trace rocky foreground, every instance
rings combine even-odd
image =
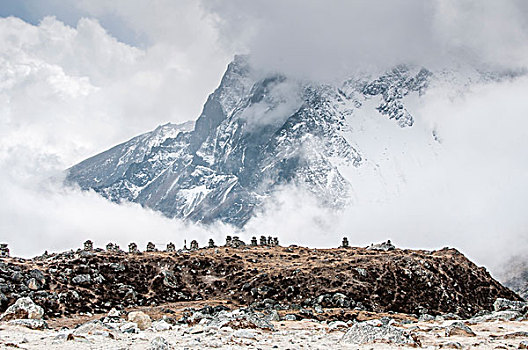
[[[0,348],[5,349],[146,349],[153,350],[186,349],[360,349],[415,348],[438,349],[528,349],[528,303],[498,299],[494,304],[494,311],[481,313],[469,319],[462,320],[455,315],[431,316],[423,315],[418,319],[411,315],[374,313],[356,310],[356,319],[348,321],[321,321],[309,316],[298,321],[296,314],[270,310],[258,312],[248,308],[229,310],[222,304],[214,303],[210,305],[198,302],[187,302],[119,311],[113,308],[107,315],[90,315],[66,317],[45,321],[39,318],[39,307],[32,303],[29,298],[22,298],[7,310],[0,325]],[[19,317],[33,317],[37,318],[9,319],[15,314]],[[171,316],[162,315],[169,312]]]
[[[512,291],[493,279],[485,269],[474,264],[455,249],[433,251],[396,249],[388,243],[366,248],[312,249],[302,247],[228,246],[166,252],[125,252],[87,249],[26,259],[4,257],[0,263],[0,306],[3,313],[0,319],[0,344],[5,347],[35,348],[147,348],[158,349],[181,348],[234,348],[241,347],[270,348],[357,348],[369,343],[369,348],[391,345],[418,347],[468,347],[523,346],[522,339],[528,337],[528,304]]]

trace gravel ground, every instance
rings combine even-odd
[[[333,330],[325,323],[306,320],[302,321],[274,321],[275,331],[269,331],[257,329],[244,329],[234,330],[228,327],[219,328],[197,326],[176,326],[172,329],[163,331],[148,329],[135,334],[127,334],[97,327],[80,332],[71,329],[39,331],[0,322],[0,345],[2,349],[113,349],[207,349],[211,348],[232,349],[379,349],[396,348],[400,349],[413,348],[401,345],[378,343],[358,345],[342,343],[341,339],[348,329],[345,327]],[[424,349],[454,348],[471,349],[517,349],[523,341],[528,340],[528,321],[493,321],[469,325],[477,336],[457,335],[447,337],[445,333],[446,327],[455,321],[429,321],[398,326],[412,330]]]

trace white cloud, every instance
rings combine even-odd
[[[302,77],[317,79],[334,79],[359,69],[384,68],[403,63],[421,64],[429,67],[457,63],[473,64],[512,69],[526,68],[528,64],[528,19],[526,2],[514,0],[497,1],[479,0],[447,0],[423,1],[419,0],[365,1],[258,0],[254,1],[235,0],[230,2],[211,0],[205,0],[206,9],[218,15],[219,29],[226,44],[251,53],[255,64],[270,70],[277,70]]]
[[[46,17],[37,27],[16,18],[0,18],[0,108],[0,191],[2,198],[0,205],[0,240],[7,240],[15,254],[25,255],[40,253],[44,250],[63,249],[76,246],[90,235],[100,245],[100,240],[115,239],[124,244],[127,239],[134,239],[143,242],[152,229],[161,242],[170,238],[179,244],[187,233],[190,240],[194,234],[206,244],[207,230],[194,226],[190,227],[132,205],[117,206],[93,194],[63,188],[48,178],[60,178],[64,169],[89,156],[168,121],[181,122],[196,118],[206,97],[217,83],[227,62],[225,54],[217,53],[216,59],[208,68],[191,70],[187,63],[200,56],[195,64],[201,63],[206,55],[215,50],[215,43],[204,40],[196,44],[193,53],[179,52],[170,44],[158,44],[141,49],[120,42],[110,36],[95,19],[80,19],[76,27],[68,27],[55,18]]]

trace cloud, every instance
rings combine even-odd
[[[0,93],[3,108],[0,121],[4,136],[10,140],[6,145],[24,139],[45,148],[53,148],[68,167],[88,156],[169,121],[178,123],[196,118],[207,95],[212,91],[228,60],[224,57],[202,70],[194,69],[190,70],[187,61],[192,61],[193,54],[176,56],[172,46],[155,45],[144,50],[121,43],[112,37],[94,19],[81,19],[74,29],[51,17],[44,18],[37,27],[12,17],[0,19],[0,38],[4,44],[0,50],[2,82]],[[210,72],[214,68],[216,78],[211,79]]]
[[[225,44],[250,53],[255,64],[266,69],[318,80],[334,79],[358,70],[387,68],[397,64],[412,63],[430,67],[464,63],[504,69],[526,68],[528,63],[528,5],[524,1],[508,0],[499,2],[482,0],[447,1],[439,0],[425,2],[420,0],[370,1],[310,1],[292,0],[268,1],[260,0],[248,2],[241,0],[230,1],[204,0],[205,8],[218,16],[218,27]]]
[[[0,205],[0,240],[10,242],[13,253],[25,256],[42,253],[44,249],[53,250],[79,246],[81,240],[91,237],[100,245],[106,244],[100,240],[118,240],[122,245],[133,239],[142,243],[154,231],[160,243],[170,239],[179,244],[185,238],[199,238],[204,245],[209,231],[222,230],[221,226],[208,230],[195,226],[188,226],[133,205],[117,206],[92,193],[62,188],[53,178],[60,179],[63,170],[87,157],[169,121],[177,123],[196,118],[204,101],[219,79],[227,61],[223,56],[202,70],[190,70],[186,62],[201,52],[197,49],[192,53],[174,55],[175,49],[171,44],[150,46],[144,49],[130,46],[115,39],[94,19],[82,18],[73,28],[52,17],[46,17],[36,26],[13,17],[0,19],[0,110],[0,191],[2,198]],[[202,54],[215,50],[215,44],[204,41],[200,45],[212,44]],[[215,70],[215,76],[211,79],[210,70]]]
[[[476,262],[498,272],[502,264],[512,256],[523,253],[528,247],[527,231],[528,219],[524,212],[528,203],[527,166],[525,161],[528,157],[528,121],[526,117],[528,101],[523,97],[528,88],[528,76],[512,79],[474,83],[460,92],[451,81],[436,82],[419,101],[409,101],[407,106],[415,118],[415,126],[401,130],[393,125],[392,121],[357,112],[348,119],[355,129],[347,136],[367,160],[358,168],[340,168],[341,173],[350,181],[353,188],[353,204],[340,212],[332,212],[319,206],[313,195],[296,188],[285,187],[266,203],[265,210],[247,224],[250,232],[259,228],[279,236],[285,244],[298,243],[327,247],[337,247],[342,237],[347,236],[352,245],[362,246],[389,239],[400,247],[422,249],[439,249],[445,246],[456,247]],[[434,140],[431,130],[441,139],[441,144]]]

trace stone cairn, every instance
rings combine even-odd
[[[93,242],[90,240],[86,240],[84,243],[84,250],[87,251],[92,251],[93,249]]]
[[[150,242],[148,242],[146,248],[146,252],[155,252],[157,251],[154,243]]]
[[[348,248],[349,246],[349,242],[347,237],[343,237],[342,241],[341,248]]]
[[[166,251],[169,252],[174,252],[176,251],[175,246],[172,242],[169,242],[166,247]]]
[[[272,246],[273,240],[271,236],[268,236],[267,243],[268,246]]]
[[[119,252],[120,248],[119,245],[109,242],[106,246],[106,251],[109,252]]]
[[[198,250],[199,248],[198,242],[196,240],[192,240],[190,244],[190,250]]]
[[[231,246],[232,238],[232,237],[228,235],[227,237],[226,235],[226,241],[225,246]]]
[[[208,248],[214,248],[216,247],[213,239],[209,239],[208,244]]]
[[[8,244],[4,243],[3,243],[1,244],[0,245],[0,257],[9,257],[10,255],[10,250],[9,252]]]
[[[188,250],[186,240],[184,240],[184,243],[183,250],[187,251]]]
[[[234,236],[231,242],[231,247],[236,248],[242,247],[246,245],[242,240],[240,240],[238,236]]]
[[[129,253],[134,254],[140,253],[139,252],[139,251],[137,247],[137,244],[133,242],[128,245]]]
[[[279,242],[278,237],[274,237],[273,240],[273,246],[279,246]]]
[[[260,245],[262,246],[266,246],[267,244],[267,240],[265,236],[261,236],[260,239]]]
[[[257,246],[258,244],[257,239],[254,235],[251,240],[251,246]]]

